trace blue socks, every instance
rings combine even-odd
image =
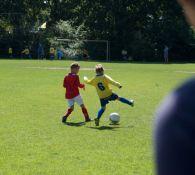
[[[102,108],[98,111],[98,115],[97,118],[100,119],[102,115],[105,111],[105,110],[106,109]]]
[[[119,100],[120,102],[130,105],[132,105],[132,103],[128,100],[124,98],[120,97]]]
[[[123,103],[127,104],[131,106],[132,104],[132,102],[122,97],[118,97],[120,98],[118,100]],[[102,107],[98,112],[97,118],[100,119],[103,114],[105,111],[106,107]]]

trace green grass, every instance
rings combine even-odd
[[[186,71],[193,72],[194,68],[194,64],[172,64],[168,65],[156,64],[146,64],[104,63],[107,73],[116,80],[120,81],[123,86],[121,90],[113,87],[114,91],[124,97],[135,99],[135,107],[131,108],[127,106],[117,102],[109,104],[106,112],[101,121],[101,127],[95,127],[93,123],[78,127],[72,126],[66,126],[61,123],[61,117],[65,111],[67,104],[64,98],[64,90],[62,87],[63,76],[68,73],[68,70],[58,69],[43,69],[44,67],[57,68],[69,67],[70,61],[42,61],[0,60],[0,175],[101,175],[154,175],[152,140],[152,135],[154,116],[154,111],[163,97],[172,89],[186,78],[193,75],[178,71]],[[91,116],[95,117],[100,104],[94,88],[88,85],[85,92],[81,91],[83,98]],[[110,126],[107,117],[111,112],[118,112],[121,116],[121,122],[118,127]],[[83,121],[83,116],[78,106],[69,120],[72,122],[78,122]],[[81,81],[84,75],[90,77],[94,76],[94,72],[89,70],[80,70]],[[96,62],[80,62],[82,68],[93,68]]]

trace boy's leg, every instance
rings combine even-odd
[[[70,107],[69,107],[65,115],[63,116],[62,120],[63,124],[64,122],[65,124],[67,119],[73,111],[74,109],[74,105]]]
[[[79,95],[76,97],[74,98],[76,99],[74,99],[77,104],[81,107],[83,115],[84,115],[86,123],[87,122],[91,121],[91,119],[89,117],[88,112],[84,104],[82,97]]]
[[[91,121],[91,118],[90,120],[88,112],[84,104],[82,104],[81,107],[83,114],[85,118],[86,123],[87,122]]]
[[[102,107],[101,108],[98,112],[97,120],[98,119],[100,119],[105,111],[106,110],[106,106]]]
[[[118,97],[118,99],[116,99],[123,103],[127,104],[133,107],[134,105],[134,101],[132,100],[127,100],[127,99],[122,97]]]
[[[106,99],[100,99],[101,107],[102,108],[98,111],[97,118],[95,120],[95,125],[98,126],[99,126],[99,123],[100,119],[105,111],[106,109],[106,105],[110,102]]]
[[[95,120],[95,125],[98,126],[99,126],[99,123],[100,119],[105,111],[106,110],[106,106],[102,106],[100,110],[98,112],[97,118]]]
[[[74,99],[68,99],[68,105],[69,107],[67,111],[63,117],[62,118],[62,122],[65,123],[66,123],[67,118],[68,118],[73,111],[74,109]]]

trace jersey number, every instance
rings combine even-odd
[[[98,83],[98,88],[102,91],[106,90],[105,89],[104,85],[102,83]]]

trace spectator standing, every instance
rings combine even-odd
[[[55,56],[55,51],[54,47],[50,47],[50,60],[54,60]]]
[[[9,58],[13,58],[13,50],[11,46],[10,48],[9,46],[8,51]]]
[[[165,45],[164,50],[164,59],[165,63],[168,63],[169,61],[169,50],[168,46]]]
[[[43,59],[44,57],[44,49],[41,43],[39,43],[37,51],[38,55],[38,59]]]
[[[61,49],[58,48],[57,51],[57,56],[58,60],[61,60],[63,56],[63,51],[62,53]]]
[[[126,49],[123,49],[121,53],[122,55],[122,59],[124,60],[128,60],[128,53]]]
[[[22,54],[23,59],[24,58],[28,58],[31,59],[30,51],[28,47],[26,45],[25,49],[21,52]]]

